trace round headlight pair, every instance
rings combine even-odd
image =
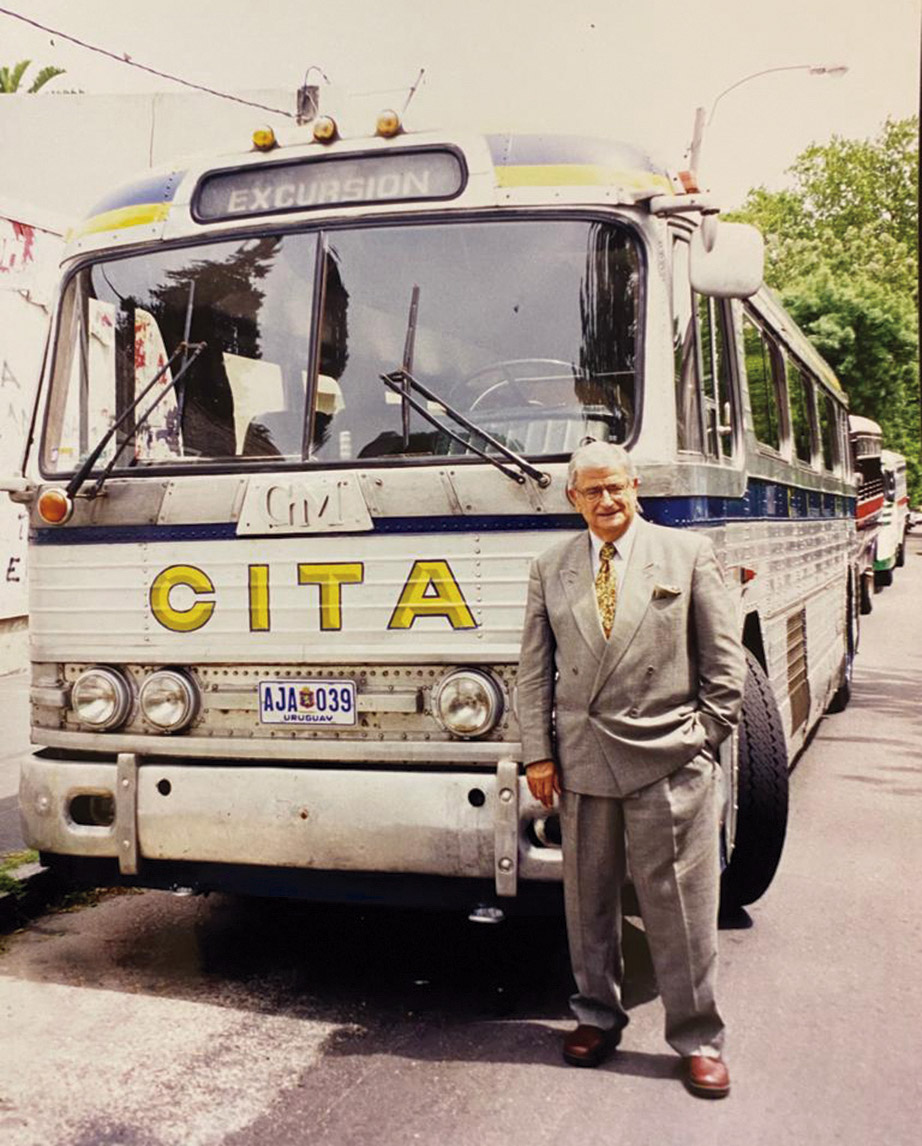
[[[124,722],[131,708],[132,694],[129,684],[122,675],[110,669],[96,667],[83,672],[74,683],[71,693],[71,706],[80,723],[101,731],[116,727]]]
[[[71,706],[80,723],[100,732],[120,726],[127,719],[132,706],[132,689],[125,677],[114,669],[95,667],[82,673],[75,682],[71,694]],[[192,681],[182,673],[174,670],[158,670],[144,680],[138,694],[138,705],[143,718],[162,731],[169,732],[180,730],[190,723],[198,711],[198,693]]]
[[[474,738],[485,735],[495,727],[503,713],[503,698],[501,689],[492,676],[482,670],[465,669],[451,671],[443,677],[434,690],[432,706],[434,715],[442,727],[451,734],[463,738]]]

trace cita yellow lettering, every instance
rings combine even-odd
[[[215,601],[194,600],[186,609],[178,609],[171,602],[171,595],[174,589],[181,586],[191,589],[196,598],[215,591],[212,581],[202,570],[190,565],[175,565],[167,568],[157,575],[151,587],[150,602],[152,612],[158,622],[171,631],[185,633],[201,629],[212,616],[215,606]]]
[[[249,606],[249,623],[250,631],[255,632],[269,631],[270,627],[269,598],[269,565],[250,565],[248,572]]]
[[[437,616],[446,618],[453,629],[466,629],[477,628],[477,624],[446,560],[418,560],[414,564],[389,623],[389,629],[409,629],[419,616]]]
[[[299,585],[316,584],[320,588],[320,627],[321,631],[340,630],[342,625],[341,585],[345,583],[361,583],[364,578],[363,564],[358,562],[350,563],[310,564],[298,563],[298,581]]]

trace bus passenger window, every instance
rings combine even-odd
[[[755,436],[760,443],[775,450],[780,450],[780,428],[779,409],[770,347],[760,328],[744,315],[743,331],[745,366]]]
[[[835,414],[835,407],[832,397],[823,391],[819,391],[817,395],[818,399],[818,407],[820,438],[823,468],[829,472],[838,471],[837,442],[835,430],[836,423]]]
[[[793,445],[796,459],[810,465],[813,459],[813,444],[812,423],[810,407],[810,398],[807,379],[801,370],[791,359],[787,359],[786,370],[790,408]]]
[[[703,453],[703,434],[698,362],[696,351],[695,322],[692,293],[689,281],[689,245],[685,240],[677,238],[673,244],[673,273],[672,312],[675,387],[677,415],[677,444],[680,451]]]
[[[717,300],[698,296],[697,304],[702,362],[702,373],[707,455],[716,458],[731,456],[733,450],[731,393],[725,312]]]

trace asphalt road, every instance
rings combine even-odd
[[[922,540],[911,539],[906,566],[864,621],[850,709],[824,721],[792,775],[792,813],[786,850],[773,887],[751,910],[752,927],[722,932],[721,999],[728,1025],[733,1094],[723,1103],[689,1097],[678,1080],[677,1061],[662,1039],[662,1017],[642,930],[629,924],[627,969],[631,1018],[621,1053],[596,1072],[565,1067],[558,1052],[570,986],[562,927],[555,921],[508,922],[497,928],[470,925],[459,916],[349,910],[227,898],[183,899],[155,892],[115,896],[73,912],[47,915],[5,942],[0,955],[0,1140],[7,1146],[394,1146],[417,1142],[471,1146],[724,1146],[915,1146],[921,1140],[922,910],[917,875],[922,869]]]

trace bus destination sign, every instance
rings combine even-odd
[[[338,206],[454,198],[464,189],[465,173],[461,160],[453,151],[421,149],[387,154],[323,158],[255,166],[213,173],[205,176],[199,185],[194,203],[194,216],[201,221],[215,221]]]

